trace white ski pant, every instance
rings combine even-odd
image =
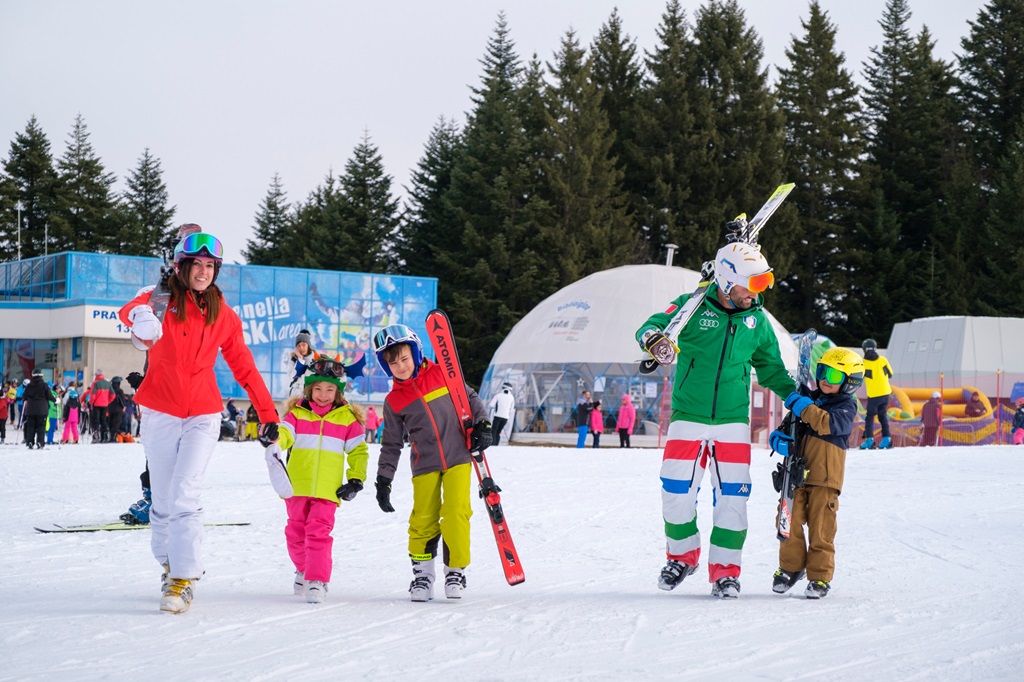
[[[201,503],[202,479],[219,437],[221,417],[220,413],[180,418],[147,408],[141,426],[141,435],[150,473],[152,504],[150,515],[152,552],[157,561],[170,567],[169,574],[171,578],[197,579],[204,575],[200,552],[203,533],[204,512]]]
[[[739,577],[741,567],[742,549],[747,532],[747,502],[751,491],[749,425],[744,423],[709,425],[679,420],[671,422],[661,470],[663,516],[665,525],[668,558],[693,566],[698,564],[702,542],[697,526],[697,496],[705,470],[710,469],[713,489],[713,521],[708,560],[709,576],[711,583],[723,577]]]

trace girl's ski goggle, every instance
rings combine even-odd
[[[770,270],[767,272],[749,277],[745,284],[741,283],[741,286],[743,286],[751,292],[756,294],[764,291],[773,286],[775,280],[773,272]]]
[[[223,247],[221,241],[210,233],[194,233],[184,238],[175,248],[175,263],[184,258],[203,257],[223,260]]]
[[[847,378],[847,374],[835,368],[819,363],[816,370],[816,380],[823,381],[833,385],[842,385]]]
[[[418,347],[421,345],[419,338],[410,328],[404,325],[390,325],[378,331],[373,338],[373,346],[376,352],[400,343],[411,343]]]
[[[316,375],[335,378],[346,378],[344,366],[341,362],[327,358],[321,357],[312,363],[311,368]]]

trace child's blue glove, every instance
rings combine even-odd
[[[789,445],[794,442],[793,438],[780,430],[773,430],[769,436],[768,442],[772,450],[785,457],[789,456]]]
[[[784,401],[784,406],[789,409],[799,418],[801,418],[803,412],[808,406],[813,404],[813,401],[808,397],[797,392],[793,392],[788,395]]]

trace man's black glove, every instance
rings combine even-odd
[[[353,478],[351,478],[337,490],[337,494],[340,499],[344,501],[352,501],[358,492],[362,490],[364,486],[361,480]]]
[[[144,375],[138,372],[130,372],[126,377],[127,381],[133,390],[137,390],[141,384],[144,378]]]
[[[169,280],[174,274],[174,267],[170,265],[161,266],[160,278],[158,285],[158,289],[162,291],[169,291]]]
[[[471,438],[471,443],[470,452],[481,452],[491,446],[493,442],[492,429],[490,422],[484,419],[477,422],[473,427]]]
[[[380,509],[384,512],[394,512],[395,510],[390,501],[391,484],[391,480],[381,475],[378,475],[375,482],[376,492],[376,498]]]
[[[270,444],[277,441],[279,437],[279,428],[277,423],[267,423],[261,428],[259,436],[259,442],[265,447],[269,447]]]

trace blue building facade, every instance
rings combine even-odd
[[[437,302],[437,279],[394,275],[224,264],[217,281],[228,303],[242,319],[245,340],[275,399],[286,396],[293,369],[288,357],[299,329],[310,330],[313,348],[351,364],[367,354],[365,375],[351,378],[348,392],[354,400],[376,400],[388,390],[388,380],[370,351],[370,339],[377,328],[400,321],[425,335],[424,318]],[[71,252],[0,264],[0,350],[3,378],[16,381],[38,367],[52,380],[66,382],[71,376],[88,382],[98,363],[95,343],[123,342],[125,363],[135,362],[141,368],[143,354],[131,349],[127,330],[116,317],[117,310],[143,287],[157,282],[162,261],[156,258]],[[246,398],[221,358],[215,367],[222,397]],[[102,367],[109,377],[121,367]],[[109,365],[121,360],[101,360]]]

